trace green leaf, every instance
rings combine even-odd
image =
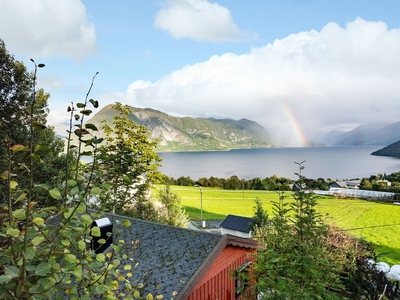
[[[77,260],[75,255],[73,254],[65,254],[65,256],[64,257],[66,262],[71,263],[75,263]]]
[[[94,131],[98,131],[98,129],[94,124],[88,123],[86,125],[85,123],[85,128],[90,129]]]
[[[128,176],[123,176],[123,182],[128,185],[131,185],[132,183],[132,181],[130,177]]]
[[[71,179],[67,181],[67,185],[70,189],[71,188],[77,185],[77,181],[72,179]]]
[[[32,222],[37,225],[39,226],[40,225],[44,224],[44,219],[39,217],[37,217],[33,219]]]
[[[43,208],[43,211],[48,212],[49,211],[53,211],[57,209],[57,207],[55,206],[51,206]]]
[[[68,106],[67,111],[67,112],[71,112],[72,110],[70,106]]]
[[[40,156],[34,153],[32,153],[31,156],[32,157],[34,161],[38,162],[43,163],[43,161],[40,157]]]
[[[85,104],[83,103],[78,103],[75,105],[79,108],[84,108],[85,106]]]
[[[46,153],[51,153],[52,151],[53,150],[49,147],[40,145],[36,145],[35,148],[34,152],[41,151],[48,152]]]
[[[99,144],[103,142],[104,138],[92,138],[91,141],[93,144]]]
[[[79,114],[75,114],[74,117],[77,122],[80,118],[80,115]]]
[[[42,243],[44,240],[45,239],[44,236],[40,236],[42,235],[38,236],[37,236],[32,239],[31,244],[35,246],[36,246]]]
[[[85,204],[80,204],[77,209],[77,211],[76,209],[77,213],[83,213],[85,212],[87,207],[86,206]]]
[[[12,277],[9,275],[0,275],[0,284],[4,284],[9,282],[10,280],[11,282]]]
[[[27,259],[33,259],[35,257],[35,253],[36,253],[34,248],[32,247],[27,247],[26,254],[25,252],[26,258]]]
[[[93,222],[93,220],[90,215],[86,214],[83,214],[81,217],[82,224],[83,223],[87,225],[92,224]]]
[[[107,287],[103,285],[97,285],[94,290],[94,292],[93,290],[94,294],[99,295],[101,295],[107,292]]]
[[[154,299],[153,295],[149,293],[146,297],[145,299],[148,300],[154,300]]]
[[[107,191],[111,188],[111,184],[107,183],[106,183],[101,186],[101,187]]]
[[[122,226],[126,227],[130,227],[131,226],[131,222],[130,221],[125,219],[124,221],[123,219]]]
[[[22,220],[26,219],[26,213],[24,209],[18,209],[16,210],[12,213],[14,218],[17,220]]]
[[[4,270],[4,274],[7,275],[11,276],[13,278],[18,277],[20,272],[19,268],[18,268],[15,266],[6,266]]]
[[[51,269],[51,264],[46,262],[42,262],[37,266],[36,271],[35,273],[40,276],[44,276],[48,274]]]
[[[99,237],[101,236],[101,232],[99,227],[95,226],[91,228],[91,235],[94,237]]]
[[[93,187],[90,192],[90,193],[92,196],[96,196],[100,194],[101,192],[101,191],[100,187]]]
[[[69,193],[71,195],[75,195],[79,193],[79,188],[80,187],[76,186],[72,188]]]
[[[17,187],[18,183],[15,181],[11,180],[10,183],[10,189],[15,189]]]
[[[53,189],[49,191],[50,196],[55,199],[59,199],[61,198],[61,194],[59,190],[57,189]]]
[[[93,106],[94,108],[98,108],[99,106],[99,102],[96,100],[90,99],[89,101]]]
[[[36,121],[33,121],[32,126],[33,124],[33,127],[40,129],[46,129],[46,126]]]
[[[92,113],[92,110],[83,110],[79,112],[82,114],[88,116]]]
[[[63,239],[62,241],[61,239],[61,244],[64,246],[68,246],[66,247],[70,246],[70,241],[67,239]]]
[[[74,211],[74,208],[69,208],[63,215],[65,219],[69,219]]]
[[[83,240],[79,240],[81,241],[78,241],[77,246],[78,244],[78,249],[82,251],[82,250],[86,249],[86,244]]]
[[[106,242],[106,240],[104,239],[99,239],[97,242],[100,244],[105,244]]]
[[[96,255],[96,260],[99,262],[104,262],[105,260],[105,255],[102,253],[100,253]]]
[[[14,228],[8,228],[6,232],[7,235],[14,237],[18,237],[20,235],[20,231],[18,229]]]
[[[47,190],[49,189],[47,185],[45,184],[37,184],[33,186],[36,188],[41,188]]]
[[[93,156],[93,152],[91,151],[84,151],[80,154],[83,156]]]
[[[15,202],[16,203],[20,201],[22,201],[26,199],[27,194],[25,193],[21,193],[23,194],[19,195]]]

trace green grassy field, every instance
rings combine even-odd
[[[381,260],[393,264],[400,264],[400,205],[376,203],[357,199],[338,199],[324,196],[318,199],[317,208],[324,214],[328,214],[328,221],[335,224],[342,229],[347,230],[349,234],[364,238],[375,245],[376,252],[381,255]],[[236,191],[207,188],[202,188],[203,216],[203,220],[222,220],[229,214],[252,217],[253,213],[254,199],[257,197],[261,199],[265,209],[271,214],[272,202],[278,200],[278,195],[276,192],[264,191]],[[179,195],[182,200],[182,205],[186,210],[192,220],[200,220],[200,192],[198,187],[189,187],[171,186],[171,190]],[[286,192],[288,202],[292,198],[290,192]]]

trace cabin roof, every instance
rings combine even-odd
[[[234,215],[229,214],[220,225],[220,226],[224,228],[238,231],[248,233],[251,231],[251,226],[252,218],[245,217]]]

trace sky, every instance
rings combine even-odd
[[[50,93],[48,123],[56,127],[57,133],[64,134],[69,116],[66,110],[69,104],[83,101],[94,74],[98,72],[91,95],[102,106],[118,102],[141,108],[152,108],[176,116],[206,117],[239,119],[246,118],[257,122],[278,136],[282,142],[299,147],[333,130],[347,131],[364,124],[386,124],[400,121],[400,0],[216,0],[128,0],[110,1],[88,0],[0,0],[0,35],[10,53],[32,70],[31,58],[46,65],[38,74],[38,86]]]

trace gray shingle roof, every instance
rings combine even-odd
[[[228,229],[235,230],[247,233],[251,232],[250,227],[252,219],[253,218],[244,217],[240,216],[232,215],[229,214],[225,219],[220,225],[220,226]]]
[[[186,299],[222,250],[228,245],[253,249],[258,245],[256,241],[229,235],[223,235],[201,231],[182,228],[106,213],[103,217],[107,217],[119,233],[113,236],[114,243],[121,239],[125,242],[124,252],[128,257],[126,261],[121,261],[121,271],[125,273],[131,272],[133,276],[129,279],[131,284],[143,283],[142,295],[146,296],[148,293],[164,295],[164,299]],[[124,220],[128,220],[132,223],[130,227],[123,227],[118,225]],[[129,263],[135,271],[124,271],[123,267]],[[59,223],[59,218],[55,217],[48,223],[55,224]],[[120,285],[125,284],[120,281]]]
[[[207,258],[222,239],[222,235],[211,233],[181,228],[130,218],[109,214],[105,214],[116,227],[118,220],[128,219],[133,225],[129,228],[121,228],[121,232],[117,239],[124,239],[126,246],[126,254],[138,264],[132,279],[142,282],[144,286],[143,294],[152,293],[153,295],[158,294],[162,294],[166,300],[172,298],[174,292],[179,293],[200,268]]]

